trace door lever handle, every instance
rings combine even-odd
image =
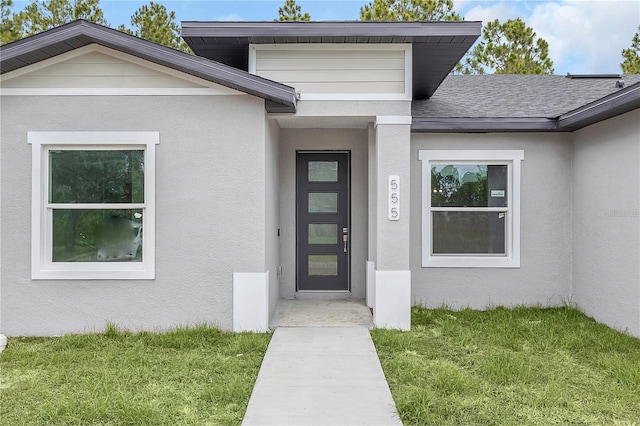
[[[344,253],[347,253],[347,247],[348,239],[348,235],[343,235],[344,248],[343,249]]]

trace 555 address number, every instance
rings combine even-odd
[[[396,221],[400,219],[400,179],[398,175],[390,175],[388,179],[388,219],[392,221]]]

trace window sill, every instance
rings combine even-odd
[[[422,267],[429,268],[520,268],[520,260],[506,257],[497,258],[479,257],[458,257],[430,256],[423,260]]]
[[[81,269],[56,268],[54,269],[40,269],[32,271],[32,279],[35,280],[148,280],[155,279],[155,271],[151,269],[138,268],[134,269],[113,269],[109,270],[101,269]]]

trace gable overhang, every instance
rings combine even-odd
[[[412,99],[426,99],[430,97],[480,35],[483,23],[474,21],[439,22],[380,22],[370,21],[348,22],[207,22],[187,21],[182,23],[182,37],[196,54],[244,70],[249,70],[249,44],[302,44],[306,43],[341,44],[362,44],[399,43],[412,45]]]
[[[267,112],[296,112],[296,96],[293,88],[208,59],[195,56],[164,46],[109,28],[82,20],[78,20],[53,29],[0,47],[0,60],[1,74],[5,74],[37,63],[88,45],[97,44],[121,52],[233,89],[264,99]]]
[[[558,130],[563,131],[574,131],[596,123],[625,113],[640,108],[640,83],[636,83],[623,89],[570,112],[565,113],[558,118]]]
[[[630,111],[640,108],[640,83],[636,83],[617,92],[604,97],[574,110],[553,118],[533,117],[413,117],[411,130],[415,133],[489,133],[512,132],[571,132]]]

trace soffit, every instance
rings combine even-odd
[[[411,44],[413,64],[412,77],[413,99],[428,99],[479,36],[481,31],[481,22],[470,21],[450,22],[203,22],[187,21],[182,23],[182,36],[196,54],[247,71],[248,67],[249,44],[287,44],[291,43],[364,44],[396,43]]]

